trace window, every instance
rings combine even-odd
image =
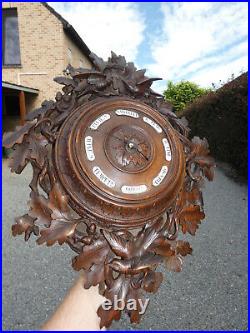
[[[3,55],[2,62],[3,60],[3,65],[20,65],[21,63],[20,52],[19,35],[18,26],[17,9],[12,8],[10,9],[2,9],[2,47]]]
[[[72,52],[70,48],[69,47],[67,52],[68,54],[68,63],[71,64],[72,62]]]

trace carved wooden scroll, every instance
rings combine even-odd
[[[67,243],[77,254],[71,264],[76,271],[84,270],[86,279],[84,288],[100,285],[100,291],[113,304],[115,296],[126,302],[130,299],[136,299],[137,309],[126,310],[132,322],[140,322],[140,305],[138,300],[143,298],[146,293],[156,292],[163,279],[163,274],[157,271],[157,266],[164,262],[168,270],[178,272],[182,269],[183,257],[192,254],[192,249],[189,243],[178,238],[180,233],[194,235],[204,216],[202,194],[200,188],[204,178],[213,179],[213,160],[210,156],[207,141],[198,138],[188,139],[188,129],[185,119],[178,119],[162,96],[154,92],[149,86],[158,78],[149,78],[145,76],[145,70],[137,70],[133,63],[127,63],[124,57],[112,54],[107,62],[91,53],[95,69],[87,69],[68,67],[64,76],[55,78],[55,81],[63,86],[62,91],[57,93],[54,101],[45,101],[40,108],[28,113],[26,124],[15,131],[4,135],[4,146],[13,149],[10,161],[11,171],[20,174],[29,162],[33,167],[33,177],[29,185],[31,190],[28,213],[16,218],[16,222],[12,227],[13,235],[24,234],[26,242],[32,234],[38,237],[37,243],[50,245]],[[120,319],[121,311],[113,308],[105,311],[101,305],[97,313],[101,318],[100,327],[109,327],[113,320]]]

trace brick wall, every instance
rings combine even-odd
[[[91,67],[90,63],[86,57],[70,39],[65,33],[61,21],[56,17],[44,6],[40,3],[24,2],[6,2],[1,4],[3,8],[17,8],[21,58],[21,67],[17,68],[2,68],[2,80],[21,85],[39,89],[39,95],[35,98],[28,98],[26,102],[27,111],[40,106],[41,102],[45,99],[53,99],[57,91],[61,89],[59,85],[53,81],[54,76],[62,75],[62,72],[68,63],[67,47],[71,48],[74,61],[72,65],[79,67],[79,59],[83,60],[85,66]]]

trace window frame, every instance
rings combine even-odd
[[[19,27],[18,16],[18,11],[17,7],[13,7],[9,8],[2,8],[2,67],[5,68],[18,68],[22,67],[21,56],[20,37]],[[6,32],[5,25],[5,20],[6,16],[11,16],[11,15],[8,14],[10,13],[14,11],[15,15],[12,15],[16,17],[17,21],[18,42],[19,52],[19,63],[6,63],[4,62],[5,58],[5,45],[6,35],[5,30]],[[3,13],[5,13],[9,13],[6,15]]]

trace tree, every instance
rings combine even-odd
[[[197,98],[211,91],[211,89],[202,88],[198,85],[195,83],[188,81],[182,81],[176,84],[169,80],[167,84],[167,88],[164,92],[165,99],[170,102],[173,106],[173,111],[178,113],[186,107],[186,105],[191,103]]]

